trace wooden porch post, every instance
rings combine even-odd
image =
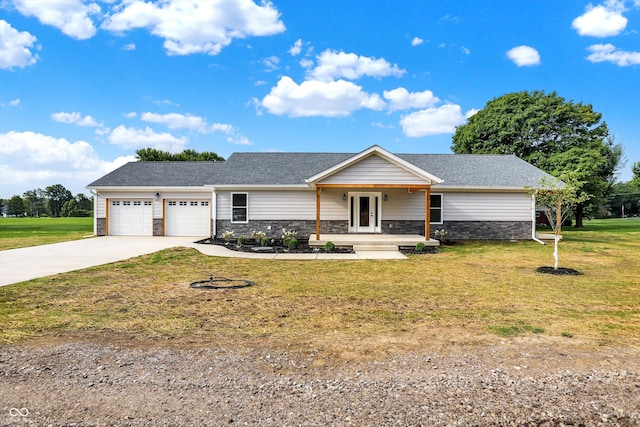
[[[430,240],[430,186],[428,186],[425,190],[425,240]]]
[[[316,240],[320,240],[321,227],[320,226],[320,198],[321,188],[317,186],[316,187]]]

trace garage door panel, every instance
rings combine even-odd
[[[153,222],[152,203],[148,200],[111,200],[109,208],[109,235],[142,235],[151,236],[153,233]]]
[[[210,235],[211,214],[210,209],[210,202],[207,200],[168,200],[166,205],[165,218],[165,227],[167,236],[195,236],[204,237]]]

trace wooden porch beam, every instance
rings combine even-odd
[[[363,189],[386,188],[395,189],[400,188],[404,189],[404,188],[415,191],[430,188],[430,184],[316,184],[316,188],[348,188]]]

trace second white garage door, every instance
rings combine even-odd
[[[169,200],[166,202],[165,221],[165,235],[170,236],[199,236],[203,237],[210,236],[210,202],[206,200]]]

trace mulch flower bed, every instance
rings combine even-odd
[[[332,251],[326,251],[324,247],[313,247],[308,245],[308,240],[298,240],[297,246],[291,249],[284,246],[281,240],[275,239],[271,239],[267,245],[261,245],[253,239],[246,239],[241,245],[235,241],[228,241],[218,238],[208,239],[198,241],[197,243],[218,245],[226,247],[227,249],[241,252],[260,253],[342,253],[349,254],[355,252],[350,248],[335,247]]]
[[[556,269],[552,267],[548,266],[542,266],[544,267],[539,267],[535,270],[540,273],[556,275],[577,275],[581,274],[576,270],[569,268],[564,268],[560,267]]]

